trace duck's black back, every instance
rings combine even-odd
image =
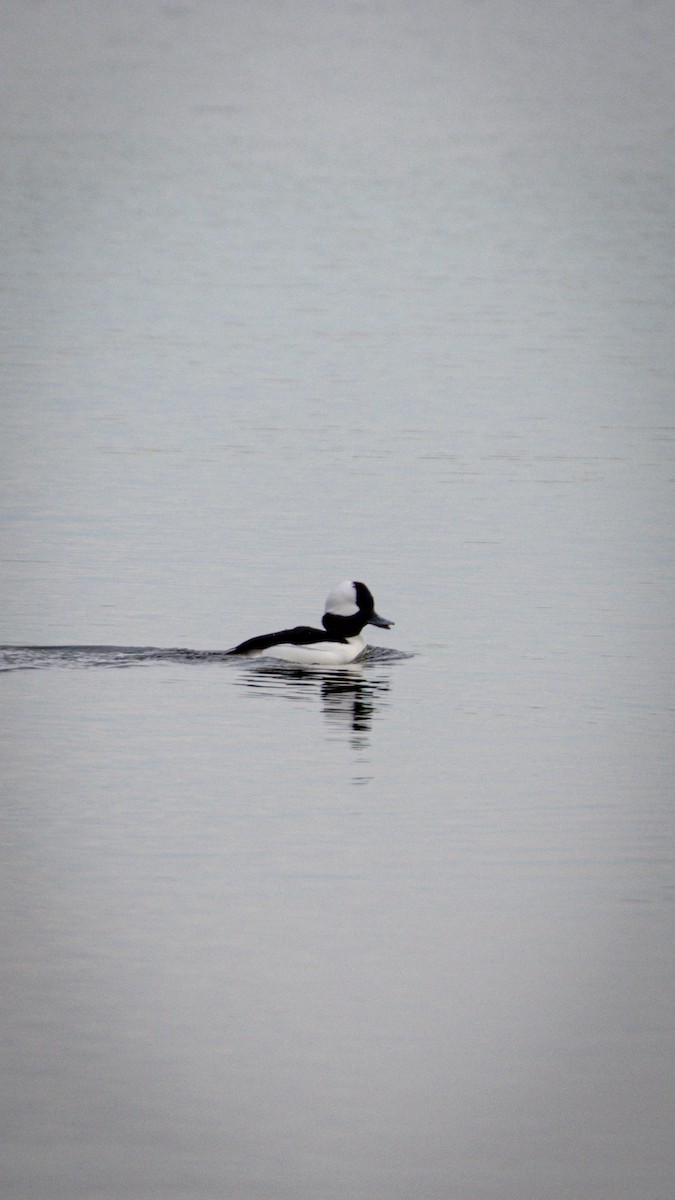
[[[317,642],[330,642],[343,643],[347,639],[335,633],[306,626],[297,626],[290,629],[253,637],[241,643],[227,652],[229,654],[248,654],[262,651],[281,644],[307,645]]]

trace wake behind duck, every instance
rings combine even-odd
[[[196,650],[177,648],[99,645],[0,645],[0,672],[61,666],[70,667],[127,667],[165,663],[204,663],[262,660],[259,667],[282,671],[289,668],[341,666],[390,661],[411,656],[400,651],[367,645],[361,632],[368,623],[388,630],[394,622],[379,616],[375,610],[372,593],[361,581],[345,581],[334,588],[327,597],[321,629],[304,625],[250,638],[228,650]]]

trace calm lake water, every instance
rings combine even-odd
[[[2,800],[2,1198],[18,1200],[672,1200],[673,688],[673,9],[669,3],[351,2],[155,3],[7,0],[0,14],[3,202],[2,611],[0,617]],[[393,630],[367,630],[376,649],[350,669],[306,672],[224,659],[218,652],[252,634],[319,620],[328,589],[342,578],[365,579]]]

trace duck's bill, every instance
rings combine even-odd
[[[388,629],[394,625],[394,622],[383,618],[374,612],[371,617],[368,623],[379,627]]]

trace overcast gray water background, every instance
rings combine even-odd
[[[673,386],[673,9],[671,3],[385,2],[118,3],[6,0],[0,9],[2,145],[2,641],[1,674],[2,1197],[12,1200],[672,1200]],[[367,631],[386,650],[347,671],[302,673],[171,651],[217,651],[258,632],[319,619],[327,590],[345,576],[365,580],[394,629]]]

